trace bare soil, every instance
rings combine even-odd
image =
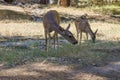
[[[55,63],[40,62],[28,63],[24,65],[19,66],[12,68],[5,68],[5,66],[0,66],[0,71],[1,73],[0,80],[119,80],[120,78],[120,61],[116,62],[113,62],[105,66],[101,67],[87,66],[89,67],[80,68],[80,66],[75,65],[75,66],[63,65],[53,64]]]

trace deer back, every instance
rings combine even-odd
[[[44,15],[43,20],[43,22],[44,28],[50,32],[52,32],[54,29],[53,30],[54,26],[52,25],[59,25],[60,23],[60,18],[58,13],[56,12],[58,11],[52,10],[48,12]]]
[[[76,28],[79,32],[83,32],[87,33],[91,32],[91,29],[89,24],[87,20],[88,19],[81,19],[81,17],[80,17],[76,19],[75,22]]]

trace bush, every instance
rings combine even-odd
[[[99,6],[103,5],[104,1],[103,3],[103,0],[92,0],[91,3],[93,5],[99,5]]]

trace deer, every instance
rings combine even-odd
[[[90,25],[87,19],[87,14],[81,15],[80,17],[77,17],[74,22],[75,23],[76,31],[77,32],[77,39],[79,41],[79,39],[80,39],[80,42],[79,42],[81,44],[81,40],[82,40],[82,33],[86,33],[86,36],[88,41],[88,33],[91,37],[92,38],[92,42],[95,43],[95,40],[96,40],[96,33],[97,33],[98,29],[94,33],[91,28]],[[80,37],[80,38],[79,38]]]
[[[74,44],[74,45],[78,43],[78,42],[73,35],[71,31],[69,31],[70,25],[69,23],[66,29],[64,29],[64,28],[60,26],[60,18],[59,13],[55,10],[51,10],[47,12],[43,17],[43,24],[44,28],[45,42],[46,47],[45,50],[48,51],[50,45],[51,35],[52,31],[53,33],[53,38],[54,42],[53,40],[54,44],[53,42],[54,46],[55,49],[56,46],[54,45],[58,44],[58,34],[59,34],[63,37],[69,42],[72,44]]]

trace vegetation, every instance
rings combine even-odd
[[[120,35],[118,34],[120,29],[118,26],[119,26],[119,24],[96,22],[92,21],[90,23],[93,30],[93,31],[97,29],[95,28],[98,28],[97,41],[94,45],[91,40],[87,42],[86,41],[81,44],[83,45],[79,45],[73,46],[75,45],[66,44],[62,43],[61,47],[55,50],[54,51],[52,47],[49,51],[50,52],[46,52],[43,50],[39,49],[39,47],[35,47],[40,44],[36,43],[32,43],[27,49],[16,47],[1,47],[0,52],[0,59],[1,63],[4,63],[9,66],[14,66],[24,64],[28,62],[31,62],[42,61],[46,59],[49,61],[48,59],[53,57],[56,58],[56,59],[50,61],[55,62],[57,58],[58,59],[60,58],[64,58],[68,60],[68,65],[70,61],[71,63],[71,59],[73,59],[73,62],[79,62],[81,66],[92,65],[103,65],[107,63],[107,61],[112,59],[114,59],[110,57],[118,58],[119,60],[120,56],[118,52],[120,43],[119,41],[119,37]],[[7,23],[2,21],[0,28],[1,28],[0,33],[1,31],[1,35],[10,37],[15,36],[20,36],[36,38],[35,36],[38,35],[37,39],[43,39],[44,37],[43,27],[42,23],[40,23],[29,21],[25,21],[19,20],[17,21],[11,21]],[[72,26],[71,30],[75,35],[76,33],[74,23],[72,23],[71,26]],[[1,37],[1,41],[14,41],[14,39],[8,40],[10,39],[6,40],[5,39]],[[67,26],[68,23],[63,23],[65,22],[61,23],[62,26]],[[61,62],[61,60],[60,61],[58,60],[57,63]],[[103,23],[102,24],[102,25],[99,24]],[[113,52],[115,51],[116,53]],[[64,65],[64,60],[63,63]],[[97,25],[99,26],[96,26]],[[2,27],[3,26],[5,27]],[[84,38],[85,40],[85,37]]]
[[[33,62],[33,63],[38,62],[40,62],[40,66],[39,64],[36,64],[33,68],[33,64],[30,68],[26,69],[23,69],[26,71],[28,71],[28,73],[33,72],[40,74],[39,76],[41,77],[41,74],[46,77],[45,75],[46,73],[53,76],[56,74],[55,79],[51,78],[51,79],[56,80],[58,80],[58,78],[61,78],[61,74],[59,77],[58,75],[62,73],[62,78],[65,75],[67,74],[66,70],[61,71],[58,69],[62,66],[65,65],[71,65],[69,66],[75,68],[76,69],[76,65],[83,68],[87,67],[96,66],[98,67],[103,66],[108,63],[112,61],[120,61],[120,24],[114,22],[119,21],[119,17],[114,19],[110,17],[110,19],[106,19],[106,14],[107,16],[114,15],[120,15],[119,11],[120,7],[116,5],[106,5],[100,6],[94,5],[90,7],[80,8],[70,7],[66,8],[62,7],[50,6],[49,8],[43,7],[45,8],[39,9],[47,11],[51,9],[57,10],[60,14],[68,14],[74,16],[78,16],[84,13],[88,13],[90,17],[91,16],[95,16],[96,19],[96,15],[101,15],[105,19],[100,21],[95,19],[91,20],[89,20],[90,25],[93,31],[93,32],[97,29],[99,30],[98,31],[96,39],[97,39],[96,43],[92,43],[91,39],[89,37],[89,41],[84,40],[86,39],[85,34],[83,36],[82,44],[80,45],[72,45],[68,43],[61,42],[59,47],[57,49],[53,49],[51,44],[51,49],[47,52],[44,51],[44,31],[42,22],[36,22],[31,20],[31,15],[27,14],[25,14],[23,8],[9,5],[1,5],[0,3],[0,68],[2,63],[5,66],[10,67],[11,71],[8,70],[8,72],[14,72],[12,69],[18,65],[20,66],[21,65]],[[69,20],[67,21],[63,20],[60,25],[64,28],[70,23],[71,23],[70,31],[74,34],[75,38],[76,36],[76,31],[75,26],[73,21]],[[29,46],[25,46],[21,47],[22,46],[17,46],[16,42],[24,42],[25,40],[27,44],[29,44]],[[7,42],[14,43],[15,45],[16,46],[11,46],[11,44],[6,46],[2,45]],[[52,64],[52,67],[48,65],[45,70],[44,66],[44,62]],[[1,69],[0,74],[6,76],[7,73],[4,73],[4,70]],[[56,73],[54,70],[54,65],[61,66],[56,68]],[[39,42],[34,42],[28,43],[27,41],[31,41],[29,40],[34,40]],[[26,76],[26,73],[22,73],[23,68],[22,66],[21,74]],[[12,74],[13,75],[19,73],[20,69],[19,69],[18,73],[16,68],[16,73]],[[60,35],[59,36],[60,41],[65,39],[63,38],[62,39]],[[36,67],[37,66],[41,71],[37,71]],[[71,68],[70,68],[68,72],[69,73],[72,72]],[[84,72],[84,74],[86,73],[82,70],[80,70],[80,73]],[[87,76],[91,73],[86,72]],[[78,67],[77,67],[77,72],[74,72],[78,74]],[[114,20],[110,22],[106,21],[109,20]],[[34,74],[36,78],[36,74],[32,73],[30,75]],[[52,70],[47,69],[49,68],[53,68]],[[31,67],[36,70],[30,70],[32,68]],[[67,80],[67,78],[63,79],[61,80]],[[39,47],[42,45],[43,48]],[[80,76],[79,80],[80,78],[81,80],[81,74]],[[96,79],[91,79],[94,80],[98,80]],[[104,79],[99,79],[102,80],[106,80]],[[92,73],[92,77],[94,77],[93,75]],[[42,64],[42,69],[41,67]],[[110,79],[113,80],[115,79]]]
[[[120,6],[114,5],[106,5],[102,6],[95,6],[91,7],[94,11],[104,13],[102,14],[113,15],[120,15]]]
[[[102,42],[104,43],[96,44],[98,43],[94,44],[90,43],[74,46],[73,46],[69,44],[64,45],[64,47],[61,47],[56,50],[51,49],[51,50],[48,51],[50,52],[46,52],[41,50],[37,48],[31,49],[27,50],[29,49],[18,49],[13,47],[9,48],[1,48],[0,53],[1,53],[0,56],[0,61],[6,63],[6,65],[12,66],[24,64],[28,62],[43,61],[45,59],[47,59],[51,57],[59,58],[63,59],[61,58],[67,58],[68,60],[71,59],[75,60],[80,63],[80,65],[84,66],[89,65],[105,65],[103,64],[107,63],[108,59],[110,59],[110,57],[118,58],[118,59],[120,58],[120,54],[117,53],[117,56],[114,52],[114,56],[112,50],[113,48],[114,50],[120,48],[118,47],[115,48],[114,46],[116,46],[120,45],[120,42]],[[61,61],[58,61],[58,63],[61,63]],[[101,47],[102,45],[102,49]],[[54,63],[54,60],[53,61]],[[63,62],[64,64],[64,61]],[[68,62],[69,64],[69,61]]]

